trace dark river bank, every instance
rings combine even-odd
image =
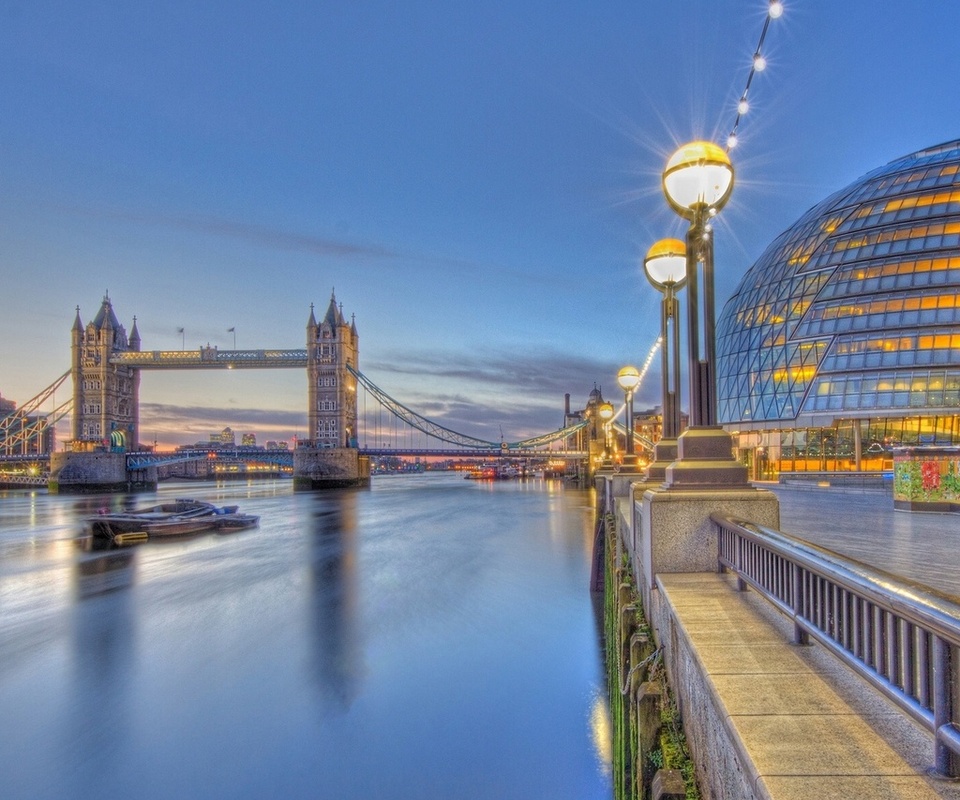
[[[370,489],[294,494],[290,482],[162,485],[157,495],[87,498],[0,491],[0,798],[12,798],[458,798],[541,798],[583,800],[610,798],[608,726],[598,634],[588,587],[593,514],[590,494],[552,481],[478,483],[446,474],[376,477]],[[262,517],[259,529],[99,551],[83,549],[83,518],[104,506],[139,505],[180,496],[232,504]]]

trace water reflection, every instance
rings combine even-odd
[[[589,568],[583,544],[593,535],[587,495],[507,484],[481,488],[454,475],[379,478],[372,490],[293,494],[288,485],[162,486],[157,498],[199,495],[261,515],[261,528],[225,537],[209,535],[107,550],[80,535],[84,519],[108,501],[110,508],[144,503],[144,498],[7,498],[0,511],[0,797],[77,798],[261,797],[362,799],[549,797],[559,800],[598,800],[609,797],[608,759],[600,689],[603,679],[587,587]]]
[[[599,767],[604,774],[608,776],[612,773],[613,745],[613,733],[608,702],[606,696],[598,691],[594,695],[593,701],[590,712],[590,724],[593,742]]]
[[[67,711],[61,734],[64,738],[59,750],[66,755],[65,761],[57,761],[66,793],[83,792],[82,786],[97,777],[86,772],[103,757],[103,747],[115,749],[128,738],[130,707],[129,686],[136,662],[136,615],[131,588],[135,581],[137,552],[129,549],[78,554],[73,576],[73,583],[76,600],[72,606],[70,678],[63,701]]]
[[[89,553],[83,552],[78,559],[74,573],[74,586],[78,598],[85,599],[109,592],[129,588],[134,583],[135,548],[117,548],[109,542],[100,542],[90,537],[81,540]]]
[[[362,651],[358,638],[356,511],[357,496],[355,490],[338,490],[313,497],[315,505],[310,518],[311,529],[309,542],[311,588],[309,596],[316,676],[324,706],[343,710],[349,707],[357,695],[359,682],[363,674]]]

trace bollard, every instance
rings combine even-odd
[[[684,780],[680,771],[675,769],[662,769],[657,771],[653,778],[651,790],[651,800],[686,800],[686,789]]]
[[[634,705],[636,716],[638,737],[641,753],[645,757],[659,746],[659,739],[661,724],[662,690],[659,682],[645,682],[639,686]]]

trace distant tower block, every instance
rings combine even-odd
[[[312,305],[307,327],[308,420],[309,439],[299,443],[294,454],[294,484],[296,489],[308,490],[369,483],[369,459],[360,457],[357,442],[357,400],[356,381],[347,368],[359,369],[359,338],[354,319],[348,324],[332,292],[327,311],[321,322],[317,323]]]
[[[115,353],[140,350],[140,338],[135,319],[129,338],[114,312],[109,296],[105,295],[100,309],[94,319],[84,327],[81,321],[78,307],[72,331],[72,367],[73,389],[72,437],[74,450],[109,449],[115,451],[136,449],[139,438],[139,370],[133,367],[109,363]]]

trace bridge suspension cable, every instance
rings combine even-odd
[[[71,374],[71,370],[67,370],[52,383],[35,396],[25,402],[17,409],[0,419],[0,453],[11,455],[28,453],[30,442],[35,440],[37,452],[42,451],[43,435],[52,426],[69,413],[72,407],[72,397],[59,405],[50,412],[43,414],[40,410],[41,406],[51,398]]]
[[[562,439],[566,438],[589,424],[586,420],[559,430],[516,442],[493,442],[459,433],[428,419],[413,411],[387,394],[363,374],[348,365],[347,369],[369,393],[375,397],[379,403],[401,421],[431,437],[447,443],[466,448],[489,450],[498,448],[502,451],[513,451],[531,449]]]

